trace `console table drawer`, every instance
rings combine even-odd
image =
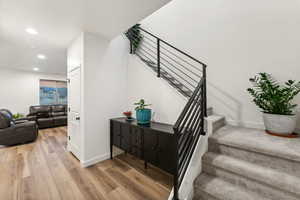
[[[121,148],[121,124],[117,122],[111,121],[111,131],[115,132],[114,133],[114,134],[110,136],[113,137],[113,145],[117,146],[117,147]]]
[[[123,118],[118,118],[114,119],[111,119],[111,159],[112,157],[112,144],[120,148],[126,152],[131,154],[137,157],[145,160],[145,165],[146,167],[148,162],[159,168],[163,169],[165,171],[170,173],[174,173],[175,164],[174,149],[174,139],[173,128],[171,125],[153,122],[152,122],[150,126],[141,126],[136,123],[136,121],[132,122],[128,122]]]

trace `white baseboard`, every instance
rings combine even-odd
[[[67,150],[71,153],[79,160],[81,160],[81,156],[80,151],[77,147],[73,145],[69,142],[68,141]]]
[[[110,158],[110,154],[108,153],[106,154],[97,156],[91,159],[85,161],[81,161],[81,166],[84,167],[88,167],[93,165],[99,162],[106,160]]]

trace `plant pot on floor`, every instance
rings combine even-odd
[[[259,73],[253,78],[249,79],[253,86],[252,88],[248,88],[247,90],[253,98],[253,102],[260,108],[263,113],[264,124],[266,128],[266,132],[272,135],[278,136],[289,137],[289,138],[298,137],[299,135],[293,133],[296,127],[296,119],[295,110],[297,106],[292,100],[300,93],[300,81],[290,80],[287,81],[282,84],[274,79],[270,74],[266,73]]]
[[[135,111],[137,112],[136,113],[137,123],[142,125],[149,124],[150,124],[151,118],[151,109],[139,109]]]
[[[285,136],[291,135],[295,131],[297,118],[296,115],[283,115],[273,114],[263,113],[263,118],[266,130],[268,132],[272,134],[275,134]]]

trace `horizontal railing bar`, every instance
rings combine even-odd
[[[155,49],[157,49],[157,44],[155,44],[155,46],[146,40],[143,40],[143,42]]]
[[[184,81],[194,88],[195,88],[195,85],[194,85],[189,82],[184,78],[180,75],[175,72],[171,69],[165,64],[162,62],[161,63],[162,67],[163,66],[172,72],[178,77],[179,77]],[[175,79],[179,82],[181,82],[177,80],[179,79]]]
[[[138,28],[143,31],[156,38],[157,39],[161,40],[161,42],[162,42],[174,49],[186,56],[195,61],[203,65],[205,65],[204,63],[191,56],[183,51],[179,49],[167,42],[151,33],[140,27]]]
[[[199,82],[195,80],[184,72],[176,67],[176,66],[171,63],[163,57],[161,55],[161,59],[166,61],[167,63],[171,65],[179,71],[187,76],[195,82],[197,83]],[[201,78],[201,76],[195,73],[187,68],[183,65],[179,63],[177,63],[174,59],[173,61],[177,64],[181,66],[185,69],[199,78]],[[154,53],[156,53],[155,51],[150,48],[146,45],[143,45],[143,47],[145,47]],[[161,51],[161,54],[166,55],[166,57],[167,57],[172,60],[173,59],[169,57]]]
[[[162,45],[161,48],[163,49],[177,58],[189,65],[194,68],[194,69],[199,71],[202,72],[202,69],[198,69],[200,68],[193,65],[184,59],[182,58],[178,55],[177,55],[173,52],[169,50]]]
[[[184,69],[188,71],[194,75],[199,78],[200,78],[202,77],[198,74],[192,71],[185,66],[169,56],[165,53],[162,51],[161,50],[161,54],[164,55],[175,63],[179,65],[184,68]],[[168,61],[163,57],[161,55],[161,58],[167,62],[174,67],[176,67],[173,64]],[[146,45],[144,45],[146,44],[142,45],[151,51],[156,52],[150,48]],[[155,47],[150,44],[151,43],[145,42],[151,46],[151,47],[155,48],[157,47]],[[185,72],[180,71],[183,73]],[[190,77],[189,77],[189,78],[193,79]],[[194,81],[197,82],[199,81]]]
[[[180,136],[178,141],[178,145],[179,145],[185,142],[189,134],[187,133],[180,133]]]
[[[189,55],[183,51],[168,43],[163,40],[162,41],[163,43],[174,49],[182,54],[195,61],[195,62],[199,62],[198,63],[204,66],[205,64],[204,63]]]
[[[137,29],[141,30],[146,33],[157,39],[163,40],[161,39],[148,31],[140,27]]]
[[[168,80],[170,84],[181,92],[184,96],[189,97],[186,93],[186,91],[185,91],[181,88],[174,84],[168,77],[163,74],[161,74],[161,77],[167,80],[167,82]]]
[[[201,135],[201,133],[202,124],[204,124],[204,120],[203,115],[205,113],[201,112],[201,123],[198,123],[196,127],[195,128],[194,132],[195,134],[200,133]]]
[[[163,60],[176,69],[182,73],[190,79],[196,83],[199,83],[197,81],[188,75],[180,69],[179,69],[174,65],[165,59],[166,58],[161,57],[162,61]]]
[[[201,102],[202,98],[202,95],[198,95],[198,99],[196,100],[194,109],[192,114],[191,117],[190,117],[188,122],[186,126],[188,130],[190,127],[191,123],[195,121],[196,112],[197,113],[199,112],[199,108],[201,111],[202,106],[198,104],[199,99]]]
[[[165,50],[177,58],[189,65],[195,69],[202,72],[202,70],[201,70],[197,67],[193,65],[184,59],[177,55],[161,45],[161,48]],[[176,61],[170,57],[165,53],[161,52],[161,53],[165,55],[171,59],[175,62],[181,65],[182,67],[183,65],[181,64],[177,61]],[[155,44],[157,43],[146,36],[142,35],[146,38]],[[155,47],[149,44],[151,43],[147,42],[148,44],[154,48],[157,48]],[[136,37],[137,36],[139,36],[135,33],[134,33]],[[133,31],[135,32],[135,30]],[[198,76],[197,74],[196,76]]]
[[[150,62],[152,60],[147,56],[144,54],[140,52],[138,53],[140,53],[148,59],[149,59]],[[136,51],[136,55],[141,56],[137,53]]]
[[[202,118],[201,114],[203,113],[203,107],[199,106],[197,113],[197,114],[194,121],[191,125],[191,131],[194,132],[195,132],[195,128],[197,127],[197,124],[201,123]]]
[[[178,149],[179,155],[180,155],[184,147],[186,147],[186,145],[191,138],[192,138],[192,134],[190,132],[186,131],[185,130],[183,134],[184,134],[188,135],[183,139],[181,143],[178,143]]]
[[[178,171],[180,175],[181,173],[183,168],[187,165],[188,165],[189,161],[189,154],[194,151],[193,148],[193,144],[195,141],[197,137],[197,135],[194,135],[193,138],[192,142],[191,142],[189,147],[188,149],[183,156],[184,157],[179,157],[179,169]],[[200,135],[199,133],[198,135]]]
[[[194,149],[190,148],[190,151],[186,152],[183,157],[180,157],[181,159],[179,161],[179,165],[180,169],[182,165],[183,166],[186,161],[185,160],[183,163],[183,158],[186,160],[187,156],[188,158],[188,153],[191,152],[193,152],[193,150]],[[197,138],[197,136],[201,135],[201,132],[197,131],[199,132],[194,132],[196,133],[192,134],[193,136],[194,141],[193,139],[194,142]],[[201,121],[200,125],[203,125],[203,121]]]
[[[156,52],[145,45],[142,46],[145,47],[151,51],[156,54]],[[135,39],[133,39],[133,42],[136,44],[138,44],[138,41]],[[139,48],[143,48],[142,47],[140,44],[137,49],[138,50]]]
[[[181,66],[191,73],[200,78],[202,77],[198,74],[192,71],[185,66],[174,59],[172,58],[162,51],[160,51],[162,52],[160,53],[164,55],[177,64]]]
[[[146,45],[142,45],[142,47],[148,48],[147,49],[155,54],[157,54],[156,51],[150,48]]]
[[[186,139],[186,137],[190,134],[183,132],[181,132],[180,137],[178,143],[179,145],[183,143]]]
[[[161,64],[171,71],[187,83],[194,88],[195,88],[195,85],[192,84],[186,80],[186,79],[179,75],[168,67],[167,65],[162,62],[161,63]],[[141,45],[139,49],[136,50],[143,50],[143,52],[144,52],[150,56],[154,59],[156,59],[154,55],[151,54],[144,49],[143,47],[144,47],[148,49],[155,54],[157,52],[155,52],[145,46],[145,45],[142,47]],[[173,67],[179,71],[180,71],[184,74],[189,77],[189,76],[180,70],[178,69],[174,66]],[[195,83],[196,81],[190,77]],[[164,58],[161,59],[164,60],[167,62]],[[179,82],[181,82],[177,80],[179,79],[175,79]]]
[[[147,39],[153,43],[156,44],[156,42],[150,38],[144,35],[142,36]]]
[[[184,144],[182,149],[179,149],[179,166],[181,166],[182,162],[183,161],[186,154],[188,153],[191,146],[191,142],[193,141],[193,137],[194,137],[191,133],[187,141],[186,140],[186,144]]]
[[[188,157],[187,162],[182,170],[181,170],[178,181],[179,185],[179,187],[180,187],[185,174],[188,167],[188,164],[190,161],[196,146],[200,137],[200,134],[196,135],[196,137],[192,145],[192,148],[190,152],[189,153]]]
[[[179,126],[181,123],[186,114],[186,113],[189,109],[189,108],[192,103],[195,96],[198,92],[199,91],[201,86],[203,83],[203,77],[200,82],[196,88],[192,96],[189,100],[184,109],[180,115],[174,126],[174,129],[178,130]]]
[[[141,50],[150,56],[155,60],[156,60],[156,59],[155,55],[154,55],[150,53],[146,50],[143,48],[141,47],[137,50],[140,51]]]
[[[192,85],[187,81],[175,72],[166,66],[165,67],[167,68],[183,80],[189,84],[194,87],[193,85]],[[141,48],[137,50],[143,50],[143,52],[144,52],[151,57],[155,59],[155,57],[143,49]],[[177,79],[176,80],[177,82],[184,86],[184,87],[188,89],[184,84]],[[177,86],[177,88],[181,90],[183,92],[187,92],[185,91]],[[149,57],[144,54],[143,54],[144,56],[150,60],[151,60]],[[165,75],[163,76],[167,78]],[[175,86],[175,84],[172,85]],[[164,65],[163,62],[162,64]]]
[[[198,105],[198,101],[199,97],[200,96],[202,95],[197,95],[199,96],[196,96],[196,98],[195,98],[190,106],[190,108],[187,112],[186,117],[185,117],[180,125],[182,127],[184,127],[187,122],[189,119],[189,117],[191,113],[194,109],[195,106]],[[179,132],[183,129],[179,127]],[[198,91],[197,92],[198,94]]]
[[[144,34],[140,32],[139,34],[141,34],[142,37],[147,39],[154,43],[155,45],[156,43],[157,42],[148,37]],[[140,35],[138,35],[137,35],[137,31],[136,30],[132,30],[135,36],[138,36]]]

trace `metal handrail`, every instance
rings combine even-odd
[[[201,70],[195,66],[184,59],[177,55],[173,52],[164,47],[165,46],[160,45],[160,48],[171,54],[177,58],[190,66],[196,70]],[[143,36],[144,40],[145,38],[152,42],[154,44],[150,44],[147,40],[142,41],[145,42],[149,44],[150,46],[156,48],[152,45],[157,43],[150,38],[144,35]],[[194,58],[190,58],[194,60],[199,63],[200,62],[201,66],[202,65],[204,64],[199,61],[199,62],[198,61],[198,60]],[[174,47],[170,44],[166,42],[164,43],[166,44],[172,48]],[[171,59],[166,53],[160,52],[165,55]],[[136,36],[137,32],[133,31],[135,36]],[[150,32],[146,32],[147,34]],[[155,37],[156,39],[159,37]],[[176,62],[174,59],[172,60]],[[152,33],[151,37],[153,35]],[[179,64],[178,61],[177,63]],[[133,37],[132,39],[134,39]],[[160,40],[162,40],[161,38]],[[181,53],[180,51],[179,53]]]
[[[139,28],[139,29],[145,32],[159,40],[165,44],[179,52],[184,55],[197,62],[201,64],[201,65],[205,65],[204,63],[195,58],[191,56],[185,52],[177,48],[171,44],[162,39],[158,37],[146,30],[140,27]]]
[[[139,27],[137,32],[132,33],[132,38],[130,38],[131,49],[131,53],[134,53],[143,61],[157,72],[157,76],[168,80],[175,87],[185,95],[190,97],[188,101],[173,127],[174,131],[175,144],[174,149],[175,166],[174,177],[174,191],[173,200],[179,200],[179,190],[182,183],[194,151],[201,135],[205,135],[204,124],[204,119],[207,115],[207,105],[206,82],[206,64],[193,57],[153,34],[143,28]],[[148,36],[142,35],[142,38],[145,38],[144,42],[151,46],[151,48],[142,42],[140,43],[133,37],[138,37],[140,36],[135,34],[140,31],[146,33]],[[184,88],[190,90],[190,87],[185,86],[182,81],[191,86],[194,90],[191,95],[187,95],[183,89]],[[175,82],[171,80],[174,79],[184,87],[176,86]],[[192,74],[200,79],[199,82],[190,76]],[[195,69],[194,71],[185,66],[184,63]],[[138,45],[137,49],[133,52],[133,45]],[[174,52],[165,46],[161,46],[163,44],[175,50]],[[197,63],[201,66],[201,70],[195,66]],[[192,60],[194,64],[188,63],[188,59]],[[175,57],[183,61],[181,62],[176,61]],[[191,80],[197,85],[194,85],[187,80]],[[196,74],[196,71],[202,73],[201,75]],[[151,44],[146,41],[151,40]],[[170,55],[176,56],[171,58]],[[180,81],[176,78],[180,77]],[[182,55],[184,58],[178,55]]]

